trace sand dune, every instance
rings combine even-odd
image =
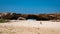
[[[7,23],[0,23],[0,34],[60,34],[60,22],[56,22],[48,21],[41,21],[29,20],[11,20],[11,22]]]

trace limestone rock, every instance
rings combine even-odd
[[[5,19],[11,19],[12,20],[13,19],[18,20],[16,19],[21,20],[26,20],[30,19],[41,20],[60,20],[60,14],[24,14],[12,13],[0,13],[0,18]]]

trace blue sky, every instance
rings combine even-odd
[[[49,13],[60,12],[60,0],[0,0],[0,12],[13,12],[26,14],[36,14],[45,13]]]

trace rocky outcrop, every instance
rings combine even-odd
[[[20,20],[26,20],[30,19],[41,20],[60,20],[60,14],[23,14],[11,13],[0,13],[0,20],[1,18],[4,19],[9,19],[14,20],[12,19],[17,20],[17,19]]]
[[[0,18],[5,19],[11,19],[14,15],[16,13],[0,13]]]
[[[16,19],[18,20],[26,20],[26,18],[20,17],[18,18]]]

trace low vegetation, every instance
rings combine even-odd
[[[0,19],[0,23],[10,22],[9,21],[9,20],[4,19]]]

